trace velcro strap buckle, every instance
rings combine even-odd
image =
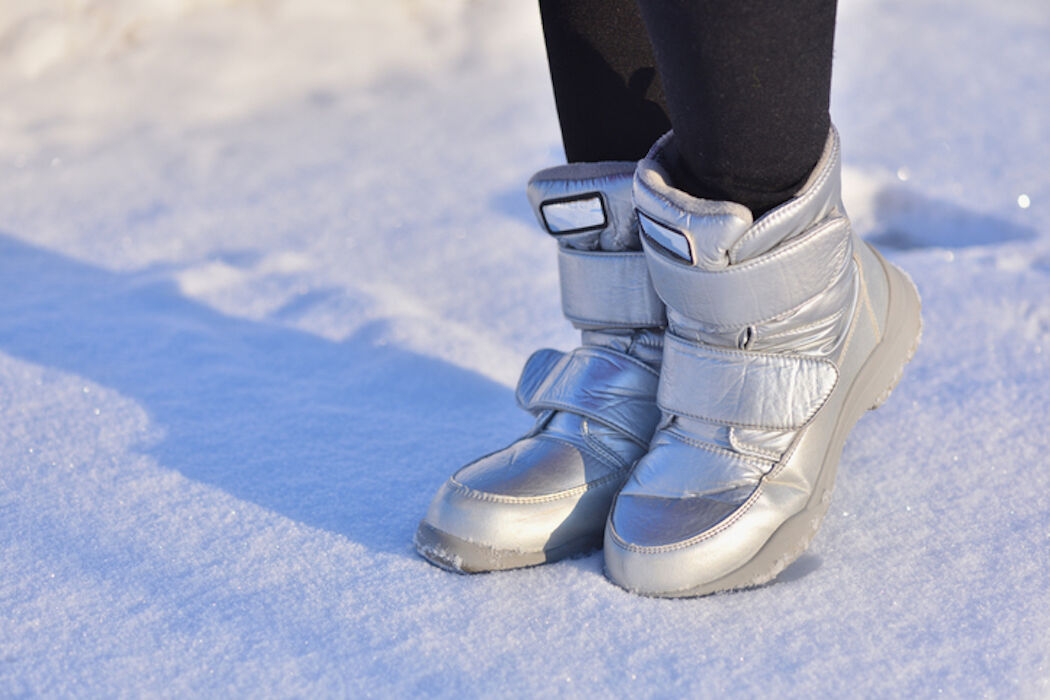
[[[559,247],[559,265],[563,313],[578,328],[627,328],[660,327],[666,325],[665,307],[652,285],[644,252],[613,252],[583,251]]]
[[[661,296],[669,307],[688,317],[716,327],[741,326],[763,322],[791,311],[825,289],[837,279],[852,256],[852,237],[846,217],[834,217],[802,236],[754,259],[718,270],[709,270],[685,264],[659,251],[643,235],[643,245],[648,250],[651,273]]]
[[[661,416],[655,401],[659,374],[647,365],[623,353],[596,347],[582,347],[568,353],[547,349],[537,351],[527,361],[517,388],[516,397],[520,406],[533,413],[549,410],[566,411],[592,419],[616,429],[643,445],[647,444]]]
[[[811,420],[826,402],[838,380],[838,368],[829,360],[802,356],[721,349],[694,343],[666,333],[662,368],[657,400],[660,407],[668,412],[735,427],[777,430],[791,430],[801,428]]]

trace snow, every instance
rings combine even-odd
[[[1044,696],[1050,692],[1050,397],[1050,229],[1043,218],[1050,200],[1050,14],[1041,0],[848,1],[840,9],[832,112],[843,136],[846,198],[858,229],[912,275],[924,297],[925,342],[890,401],[859,423],[846,446],[830,513],[810,550],[771,586],[696,600],[651,600],[628,595],[603,579],[600,554],[521,571],[463,578],[427,565],[412,551],[412,534],[434,490],[458,464],[508,442],[530,424],[513,403],[512,388],[527,353],[540,346],[571,347],[575,334],[560,317],[553,245],[535,226],[522,192],[529,174],[562,158],[536,8],[508,0],[348,3],[320,0],[45,0],[0,6],[0,625],[0,695],[302,695],[933,696]]]

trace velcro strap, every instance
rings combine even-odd
[[[651,282],[644,252],[612,252],[582,251],[559,247],[559,266],[563,313],[577,328],[629,328],[666,326],[665,308]]]
[[[659,373],[640,361],[622,353],[598,347],[582,347],[568,353],[547,349],[537,351],[527,361],[517,388],[516,397],[519,405],[531,412],[538,413],[544,410],[561,410],[587,417],[617,429],[645,446],[661,416],[655,401]]]
[[[852,256],[852,240],[847,218],[837,216],[804,235],[750,261],[717,270],[706,270],[676,261],[652,245],[646,236],[642,237],[656,289],[669,308],[711,326],[743,326],[773,319],[796,308],[826,288],[841,275],[844,266]]]
[[[668,412],[737,427],[779,430],[797,429],[807,424],[828,399],[838,380],[838,369],[830,360],[802,356],[719,349],[690,342],[666,333],[658,396],[658,405]]]

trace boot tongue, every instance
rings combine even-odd
[[[636,164],[631,161],[575,163],[542,170],[532,177],[528,185],[527,194],[539,223],[564,246],[580,250],[598,250],[617,252],[641,249],[632,196],[632,184]]]

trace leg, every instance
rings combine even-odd
[[[670,128],[662,90],[643,22],[634,0],[539,0],[549,65],[567,160],[571,163],[605,161],[635,161],[643,157],[655,140]]]
[[[661,77],[679,160],[672,165],[679,187],[697,197],[735,201],[751,208],[756,217],[791,197],[798,190],[821,156],[831,122],[828,113],[836,0],[798,0],[782,3],[739,0],[730,3],[718,0],[639,0]]]

